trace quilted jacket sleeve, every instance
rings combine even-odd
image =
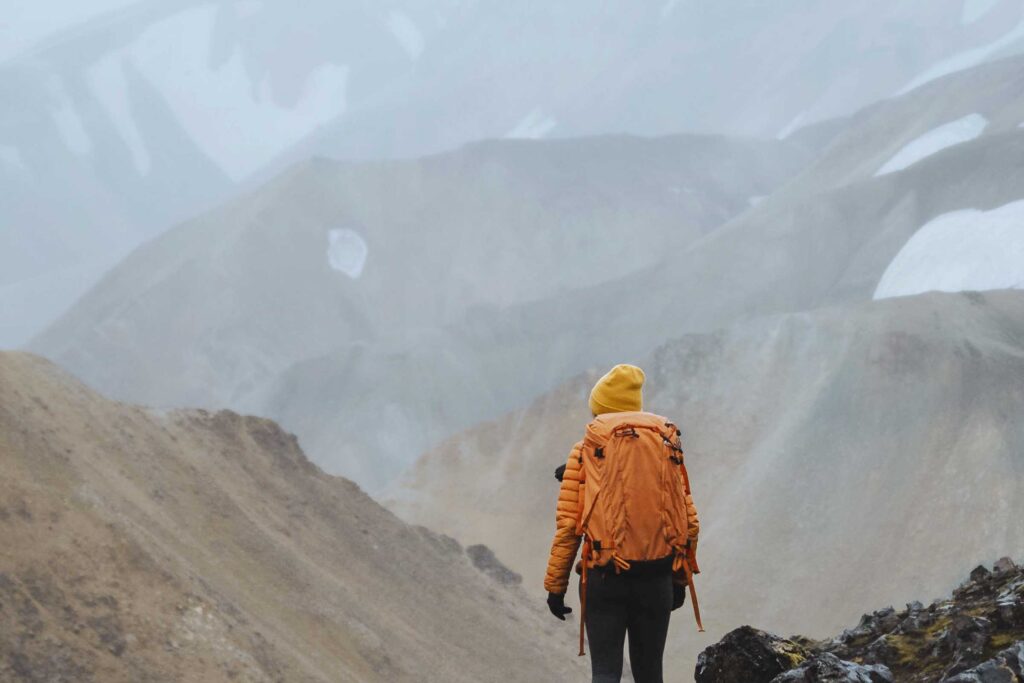
[[[548,592],[561,594],[567,591],[572,566],[579,548],[581,538],[575,533],[579,506],[583,503],[580,497],[580,481],[581,475],[580,452],[582,441],[574,446],[568,458],[559,494],[556,511],[556,528],[548,564],[544,585]]]
[[[688,535],[692,544],[695,544],[699,535],[700,525],[698,513],[691,494],[686,492],[685,499],[688,527]]]

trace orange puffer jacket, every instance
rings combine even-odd
[[[581,460],[580,451],[583,446],[583,440],[574,445],[567,460],[556,508],[556,528],[549,559],[544,584],[546,590],[551,593],[564,594],[567,590],[572,566],[581,542],[581,537],[577,535],[576,530],[580,501]],[[698,514],[691,496],[687,494],[685,500],[692,552],[695,556],[699,524]],[[681,582],[686,582],[684,577],[676,577]]]

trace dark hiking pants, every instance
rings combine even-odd
[[[662,659],[667,636],[673,595],[671,572],[669,568],[660,568],[656,571],[617,574],[607,570],[593,570],[588,573],[586,624],[592,667],[592,683],[619,683],[622,674],[624,641],[628,635],[630,666],[636,683],[662,683]]]

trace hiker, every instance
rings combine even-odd
[[[573,563],[582,541],[582,556],[575,569],[580,576],[581,627],[579,655],[584,655],[584,627],[589,642],[593,683],[609,683],[621,681],[624,640],[628,634],[630,663],[635,683],[661,683],[663,655],[671,612],[683,605],[688,585],[699,630],[703,630],[693,590],[693,574],[698,573],[696,550],[699,525],[684,465],[679,429],[663,417],[643,412],[642,388],[645,378],[642,369],[631,365],[617,365],[595,384],[588,400],[594,419],[587,427],[585,438],[573,446],[565,466],[555,472],[561,483],[556,512],[557,525],[545,578],[549,610],[562,621],[573,610],[563,604]]]

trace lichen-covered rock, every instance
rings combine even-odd
[[[943,680],[942,683],[1024,683],[1024,640],[999,653],[996,657],[968,670]]]
[[[830,652],[815,656],[798,667],[774,678],[770,683],[893,683],[894,679],[888,668],[882,665],[862,665],[841,660]]]
[[[950,665],[947,670],[951,672],[968,666],[984,658],[985,651],[994,630],[994,624],[990,619],[962,614],[953,616],[948,627],[938,637],[933,648],[933,656],[949,659]]]
[[[889,607],[863,616],[857,626],[832,639],[819,642],[795,636],[787,640],[747,627],[738,629],[700,655],[697,673],[697,683],[873,683],[893,681],[904,683],[1024,683],[1024,568],[1004,557],[993,568],[979,567],[971,572],[969,580],[955,590],[952,598],[925,606],[918,602],[909,603],[901,612]]]
[[[810,656],[805,648],[796,643],[748,626],[744,626],[729,633],[718,643],[707,648],[699,655],[695,675],[695,683],[770,683],[777,676],[803,663]]]

